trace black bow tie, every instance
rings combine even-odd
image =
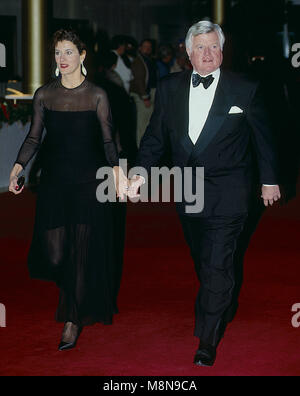
[[[195,74],[195,72],[192,76],[192,81],[193,87],[195,87],[199,86],[199,84],[203,83],[203,87],[206,89],[211,85],[214,79],[215,78],[211,75],[205,76],[207,77],[202,77],[198,74]]]

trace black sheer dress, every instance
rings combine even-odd
[[[42,160],[42,169],[37,199],[34,232],[28,259],[29,271],[32,278],[55,281],[60,289],[59,305],[56,314],[56,320],[60,322],[70,321],[81,326],[100,322],[111,325],[113,315],[117,310],[116,299],[119,286],[116,281],[116,256],[113,225],[114,203],[99,203],[96,198],[96,188],[102,180],[96,180],[96,171],[103,166],[118,166],[118,156],[114,142],[109,104],[105,91],[86,80],[79,86],[73,89],[65,88],[58,79],[36,90],[33,101],[34,111],[30,130],[20,150],[16,161],[24,168],[40,147],[44,128],[46,128],[45,147]]]

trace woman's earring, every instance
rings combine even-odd
[[[59,75],[59,68],[57,67],[55,71],[55,74],[57,78]]]
[[[87,71],[82,61],[81,66],[82,73],[85,77],[87,75]]]

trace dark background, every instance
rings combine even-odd
[[[57,28],[73,26],[77,28],[93,49],[96,44],[99,50],[109,48],[109,41],[112,36],[119,34],[123,34],[134,37],[138,42],[147,36],[161,43],[168,43],[176,45],[180,39],[184,39],[187,31],[191,24],[204,18],[213,18],[213,1],[209,0],[81,0],[52,0],[48,17],[49,23],[49,37]],[[228,39],[225,46],[225,64],[236,69],[244,69],[250,55],[263,54],[273,59],[277,59],[283,56],[283,23],[288,22],[290,45],[300,41],[300,1],[270,0],[226,0],[225,18],[223,27]],[[4,43],[7,47],[8,66],[6,71],[1,70],[0,79],[5,82],[9,78],[22,77],[22,23],[21,0],[0,0],[0,42]]]

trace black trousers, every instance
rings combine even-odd
[[[183,215],[180,216],[185,238],[190,248],[191,254],[195,265],[195,269],[200,283],[200,288],[196,299],[195,310],[195,328],[194,335],[200,338],[202,342],[217,346],[221,336],[224,323],[224,318],[232,303],[233,293],[235,286],[234,256],[236,249],[238,239],[243,229],[247,217],[246,213],[231,217],[222,216],[208,217],[190,217]]]
[[[242,286],[244,275],[244,258],[252,237],[265,210],[265,208],[262,200],[258,200],[257,195],[253,199],[249,208],[248,216],[245,223],[244,227],[238,239],[237,243],[237,247],[234,258],[235,284],[233,292],[233,297],[231,307],[227,312],[226,316],[226,320],[228,323],[232,321],[236,314],[238,307],[238,300]]]

